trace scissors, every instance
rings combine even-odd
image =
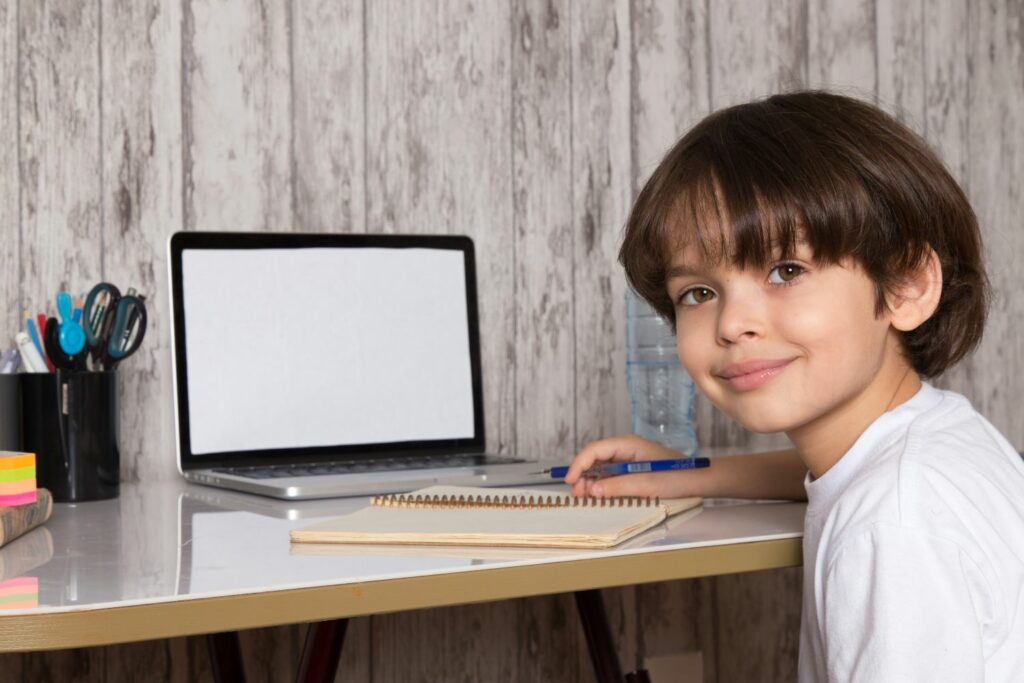
[[[90,291],[84,305],[83,314],[86,342],[89,355],[96,367],[102,370],[112,370],[117,364],[137,351],[145,335],[147,320],[147,313],[143,295],[134,295],[134,289],[124,296],[114,284],[101,282]]]

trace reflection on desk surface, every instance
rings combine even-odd
[[[605,552],[556,548],[540,557],[534,549],[507,549],[499,553],[487,548],[451,553],[435,548],[337,548],[321,556],[294,550],[287,532],[317,518],[336,516],[366,505],[366,499],[292,502],[218,491],[176,480],[151,484],[124,484],[119,499],[70,505],[59,504],[45,526],[0,549],[0,566],[4,574],[39,577],[39,611],[88,606],[116,606],[208,596],[277,590],[314,585],[338,584],[461,571],[512,564],[556,562],[570,559],[665,550],[683,547],[800,537],[805,506],[797,503],[717,505],[712,501],[697,515],[675,519]]]
[[[53,558],[54,551],[53,540],[49,531],[45,526],[41,526],[16,539],[0,550],[0,583],[9,580],[19,577],[48,562]]]

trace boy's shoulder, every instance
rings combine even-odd
[[[916,528],[940,527],[944,525],[961,526],[970,515],[1018,518],[1024,526],[1024,505],[1019,494],[1024,488],[1024,462],[1005,438],[962,395],[925,385],[921,409],[909,411],[904,420],[897,420],[872,453],[866,455],[859,471],[836,501],[832,511],[837,522],[848,531],[880,523],[912,526]]]
[[[926,384],[922,387],[919,405],[908,410],[906,414],[892,420],[884,437],[879,439],[876,452],[865,458],[862,474],[870,479],[885,476],[896,470],[901,474],[924,476],[927,471],[961,471],[995,466],[1007,460],[1008,456],[1019,456],[1003,435],[976,410],[967,398],[956,392],[938,389]]]

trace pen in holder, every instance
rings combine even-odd
[[[117,442],[117,396],[116,373],[112,371],[94,372],[60,369],[53,373],[21,373],[21,450],[36,453],[37,485],[50,490],[55,502],[78,502],[116,498],[119,493],[119,454]]]

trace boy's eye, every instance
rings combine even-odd
[[[694,287],[685,291],[679,298],[679,303],[685,306],[695,306],[710,300],[714,297],[714,292],[708,288],[704,287]]]
[[[806,270],[801,266],[794,263],[784,263],[776,266],[769,272],[769,282],[776,284],[785,284],[791,282],[801,275]]]

